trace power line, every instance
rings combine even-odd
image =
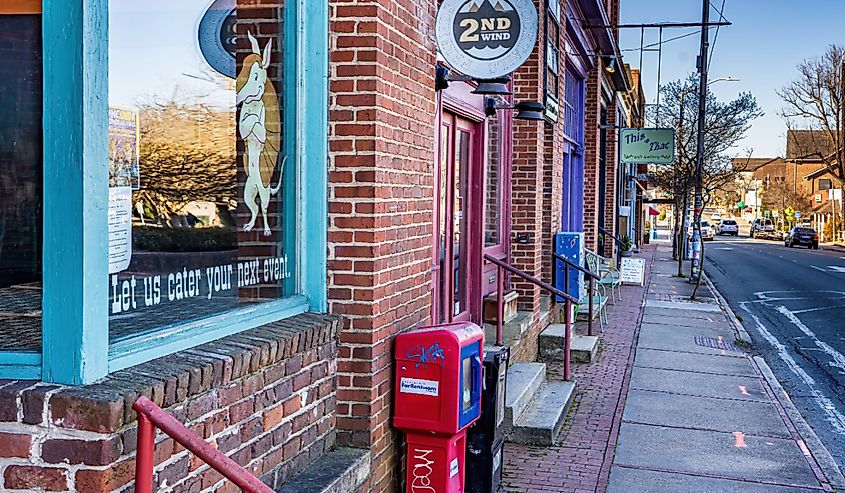
[[[710,65],[712,61],[713,54],[715,51],[716,44],[718,39],[719,31],[721,25],[717,25],[715,34],[708,61],[708,65]],[[726,0],[722,0],[721,9],[717,9],[720,17],[720,21],[724,20],[725,18],[723,14],[725,7]],[[716,8],[712,1],[709,1],[710,5],[715,9]]]
[[[621,49],[620,52],[625,52],[638,51],[642,49],[646,49],[651,48],[670,42],[692,36],[698,34],[702,31],[700,29],[696,29],[696,30],[685,34],[664,40],[661,42],[653,43],[646,45],[642,47]],[[710,29],[714,29],[711,26]]]

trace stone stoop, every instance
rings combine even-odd
[[[532,321],[532,312],[526,311],[519,311],[516,316],[510,321],[504,324],[502,329],[503,337],[503,345],[513,349],[521,340],[522,334],[526,332],[530,326]],[[485,338],[485,344],[490,345],[494,345],[496,341],[496,335],[497,325],[494,323],[485,323],[483,327]]]
[[[293,477],[280,488],[275,491],[279,493],[353,493],[367,480],[371,472],[371,459],[369,450],[346,447],[339,447],[329,452],[325,453],[300,473]]]
[[[565,342],[566,324],[552,324],[540,333],[539,340],[539,348],[540,358],[545,361],[563,361],[565,354]],[[590,363],[594,361],[597,355],[599,338],[596,336],[591,336],[581,335],[577,333],[573,333],[570,351],[571,361],[577,363]]]
[[[508,370],[505,407],[506,435],[507,440],[512,442],[533,445],[553,445],[563,424],[567,412],[574,396],[575,383],[571,382],[546,381],[546,365],[542,363],[519,363],[511,365]]]

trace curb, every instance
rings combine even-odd
[[[768,365],[762,357],[754,355],[753,360],[771,388],[776,398],[784,409],[815,460],[832,487],[837,490],[845,489],[845,478],[830,453],[801,415],[797,408],[791,400],[785,390],[781,385]]]
[[[726,300],[717,289],[705,272],[703,278],[708,288],[716,299],[736,332],[738,338],[748,342],[748,344],[753,345],[754,341],[752,337],[735,313],[731,308]]]

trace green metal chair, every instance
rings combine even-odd
[[[615,304],[617,300],[622,300],[621,288],[622,284],[621,272],[612,266],[610,260],[589,250],[586,250],[586,261],[587,269],[597,275],[600,279],[597,284],[609,290],[611,301]]]

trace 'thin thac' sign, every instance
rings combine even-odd
[[[674,148],[675,136],[674,129],[645,129],[627,128],[620,131],[620,150],[621,162],[627,164],[671,164],[674,160]]]

